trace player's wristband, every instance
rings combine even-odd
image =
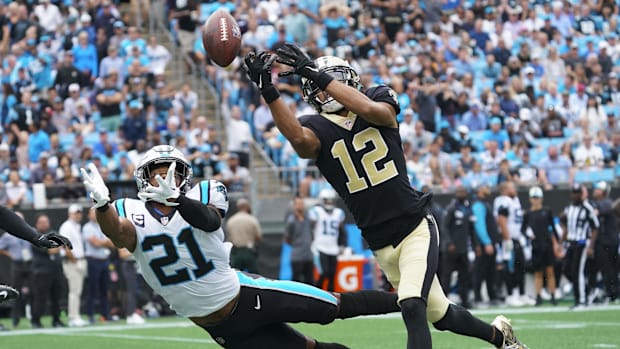
[[[316,83],[316,84],[321,90],[325,91],[327,87],[328,84],[334,79],[332,76],[325,72],[321,72],[315,75],[317,76],[313,78],[312,81]]]
[[[102,213],[106,211],[107,211],[110,206],[110,204],[109,199],[103,206],[97,207],[96,206],[96,210]]]
[[[273,85],[270,85],[261,90],[261,93],[267,104],[269,104],[273,102],[280,97],[280,93],[279,92]]]

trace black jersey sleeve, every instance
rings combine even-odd
[[[396,114],[399,114],[401,109],[398,100],[398,96],[396,92],[388,86],[383,85],[379,85],[370,88],[365,92],[366,96],[373,100],[373,101],[386,103],[392,106]]]

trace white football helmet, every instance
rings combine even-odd
[[[229,200],[227,192],[227,189],[224,184],[216,180],[212,179],[208,181],[209,185],[209,197],[208,204],[215,206],[219,210],[221,217],[225,217],[229,208]]]
[[[182,183],[183,185],[179,189],[182,194],[186,193],[191,186],[192,175],[193,173],[190,163],[185,158],[181,151],[169,145],[158,145],[147,151],[143,158],[139,162],[134,173],[138,191],[141,192],[149,186],[150,172],[154,167],[164,164],[169,166],[174,160],[176,163],[176,174],[181,177]]]
[[[319,70],[327,73],[335,79],[355,88],[361,91],[362,87],[360,82],[360,78],[356,71],[350,66],[348,62],[340,58],[333,56],[322,56],[315,60],[316,65]],[[324,112],[333,113],[343,110],[344,106],[329,95],[325,100],[321,100],[317,95],[322,91],[314,82],[302,77],[302,93],[305,101],[309,103],[316,111],[320,113]]]
[[[319,199],[321,200],[322,204],[325,209],[330,210],[334,208],[334,203],[336,199],[337,195],[335,191],[332,189],[322,189],[319,194]]]

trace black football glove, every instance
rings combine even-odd
[[[249,78],[256,84],[265,100],[268,104],[276,100],[280,96],[279,92],[272,83],[271,75],[272,63],[276,60],[276,56],[264,51],[257,54],[253,52],[248,53],[244,58],[245,64],[244,68]]]
[[[4,301],[18,298],[18,297],[20,293],[15,289],[9,286],[5,285],[0,285],[0,303],[4,302]]]
[[[69,239],[63,236],[56,233],[49,233],[47,234],[42,234],[32,243],[36,246],[42,248],[55,248],[63,246],[69,247],[67,248],[72,249],[72,245]]]
[[[287,76],[293,74],[299,75],[314,82],[321,90],[325,90],[327,86],[334,78],[327,73],[319,71],[314,61],[296,45],[287,42],[283,47],[277,49],[278,59],[275,61],[292,67],[294,69],[279,73],[279,76]]]

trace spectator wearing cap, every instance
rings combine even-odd
[[[96,30],[93,24],[92,23],[92,17],[87,13],[83,13],[80,17],[80,23],[81,27],[80,32],[87,32],[88,34],[88,42],[94,45],[96,41]]]
[[[119,55],[123,56],[122,55],[120,51],[121,43],[127,38],[127,34],[125,32],[125,25],[123,21],[119,20],[115,21],[113,26],[114,30],[114,34],[109,38],[109,44],[112,46],[118,47],[119,49]]]
[[[551,138],[564,137],[564,129],[567,125],[567,121],[559,114],[553,105],[551,105],[546,108],[547,110],[547,117],[543,119],[541,127],[543,137]]]
[[[121,129],[123,134],[124,140],[130,144],[130,148],[134,148],[139,140],[146,139],[147,129],[147,123],[142,102],[136,99],[133,99],[128,104],[127,114],[122,124]]]
[[[95,98],[100,115],[99,127],[110,132],[116,132],[121,124],[121,110],[120,105],[123,100],[123,96],[119,89],[115,86],[118,79],[113,75],[109,74],[104,78],[103,87],[102,87],[96,91]]]
[[[492,117],[489,123],[490,129],[485,132],[483,136],[484,142],[495,141],[499,149],[503,151],[510,149],[510,140],[508,134],[506,130],[502,129],[501,119],[497,117]]]
[[[38,164],[34,166],[31,172],[30,176],[30,180],[31,184],[42,183],[44,179],[47,175],[51,175],[54,180],[56,179],[56,170],[49,166],[50,161],[50,154],[47,152],[42,152],[39,156],[37,160]]]
[[[85,77],[86,81],[92,82],[98,75],[98,60],[96,47],[90,42],[90,34],[86,31],[81,31],[78,36],[78,41],[77,45],[74,45],[72,49],[74,56],[75,67],[82,72]]]
[[[460,156],[457,161],[456,166],[456,171],[458,178],[463,178],[467,173],[473,169],[474,162],[476,161],[472,154],[472,148],[470,144],[466,143],[462,143],[459,150]]]
[[[471,132],[486,130],[487,128],[487,117],[486,112],[482,110],[479,101],[473,101],[470,106],[470,110],[463,115],[461,120],[461,124],[467,127]]]
[[[614,66],[612,59],[609,54],[610,47],[607,41],[600,41],[598,44],[598,54],[597,58],[602,70],[602,74],[606,75],[610,74]]]
[[[45,55],[52,58],[52,63],[56,63],[58,60],[57,56],[61,49],[61,43],[58,39],[53,37],[50,35],[42,35],[39,39],[39,43],[37,46],[37,52],[41,55]],[[51,73],[50,76],[51,79]]]
[[[581,115],[586,108],[588,104],[588,100],[589,98],[585,91],[587,87],[583,83],[579,83],[576,88],[575,92],[571,93],[569,97],[569,107],[571,111],[577,115]]]
[[[62,63],[59,65],[55,79],[54,84],[59,92],[59,96],[64,99],[68,97],[68,88],[72,83],[76,83],[80,85],[83,85],[84,78],[82,73],[74,64],[74,59],[73,52],[69,50],[65,51]]]
[[[102,27],[104,29],[108,38],[114,36],[114,24],[117,20],[117,18],[111,9],[113,4],[108,0],[106,0],[101,2],[101,11],[96,15],[94,23],[95,28],[98,30]]]
[[[578,169],[583,170],[596,170],[604,168],[604,155],[602,149],[598,146],[593,143],[593,136],[589,133],[584,133],[583,138],[583,142],[574,152],[575,165]]]
[[[64,109],[68,119],[77,114],[77,108],[78,104],[82,104],[87,114],[91,114],[91,108],[87,98],[80,95],[81,89],[79,84],[75,83],[69,85],[68,89],[69,93],[69,97],[64,101]]]
[[[87,110],[87,106],[86,102],[82,101],[77,101],[75,113],[71,115],[70,124],[70,130],[74,133],[81,133],[87,135],[95,131],[95,125],[94,120],[91,115]]]
[[[32,93],[29,91],[25,91],[21,94],[20,103],[14,106],[13,110],[9,111],[9,130],[16,136],[22,131],[30,131],[30,125],[41,120],[41,114],[38,106],[32,99]]]
[[[409,142],[411,144],[413,140],[415,132],[415,121],[413,121],[413,117],[414,113],[411,108],[408,108],[403,111],[403,121],[399,123],[399,132],[401,140]]]

